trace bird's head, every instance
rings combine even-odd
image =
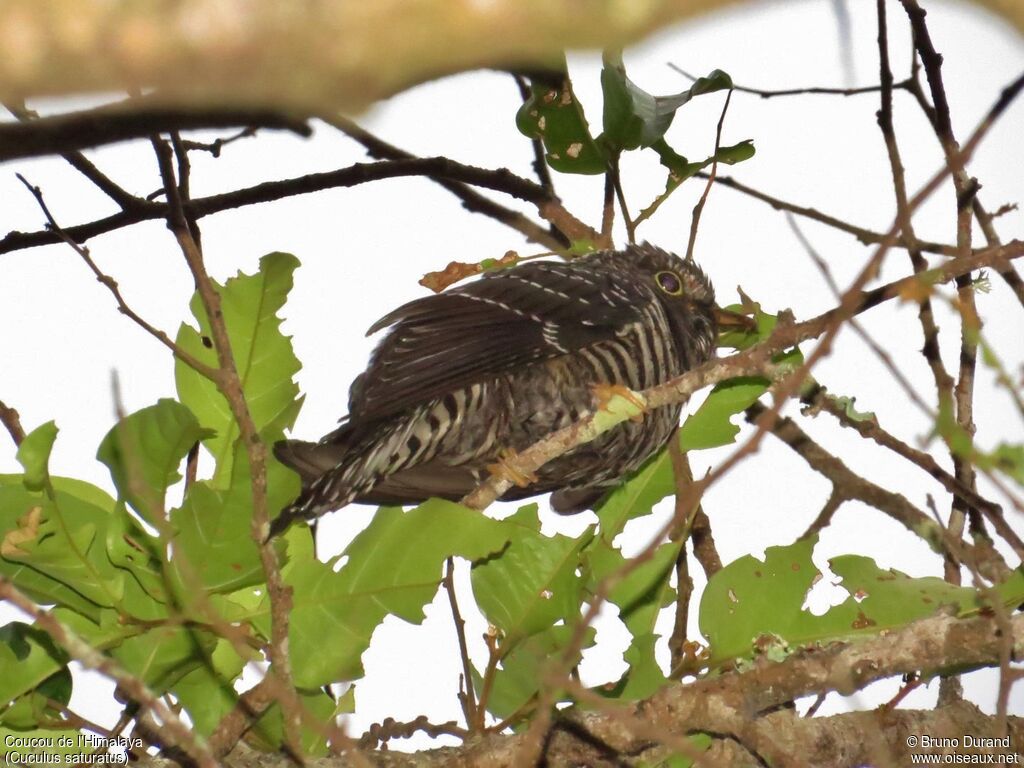
[[[649,280],[668,317],[676,343],[686,349],[691,360],[702,361],[710,357],[715,346],[719,330],[727,328],[749,328],[752,321],[748,318],[720,308],[716,303],[714,289],[708,277],[692,259],[685,259],[648,243],[630,246],[618,256],[641,275],[642,279]]]

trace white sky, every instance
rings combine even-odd
[[[454,198],[425,179],[398,179],[222,213],[201,221],[208,268],[217,278],[255,269],[260,256],[275,249],[295,253],[303,263],[284,314],[303,368],[297,379],[307,398],[294,434],[311,440],[330,430],[346,408],[348,384],[361,369],[374,342],[362,333],[387,310],[424,292],[416,279],[454,259],[473,262],[514,249],[526,255],[539,249],[490,219],[465,213]],[[116,370],[129,411],[174,394],[171,358],[162,347],[117,313],[110,296],[68,247],[53,246],[0,256],[1,399],[18,409],[27,430],[54,418],[61,430],[51,462],[54,473],[84,478],[112,491],[108,473],[94,458],[97,443],[113,423],[110,376]],[[762,99],[736,92],[724,127],[723,145],[754,138],[757,157],[724,172],[767,192],[877,230],[887,229],[894,211],[888,167],[875,118],[877,96]],[[625,54],[630,78],[653,93],[673,93],[689,85],[665,63],[700,74],[721,67],[740,85],[768,88],[845,84],[831,2],[745,5],[715,19],[670,29]],[[474,72],[417,88],[373,109],[360,121],[383,138],[419,155],[438,155],[530,176],[531,149],[513,125],[519,97],[510,76]],[[833,297],[779,213],[721,186],[711,192],[695,252],[726,304],[739,284],[771,312],[789,307],[802,319],[833,306]],[[438,599],[422,628],[387,619],[364,657],[368,677],[358,683],[354,733],[388,715],[403,721],[427,713],[434,722],[460,718],[455,696],[459,665],[446,601]],[[759,453],[710,490],[704,500],[724,562],[794,540],[818,513],[830,485],[771,437]],[[929,3],[928,25],[940,53],[956,132],[963,140],[1009,81],[1024,69],[1024,45],[1009,28],[965,5]],[[91,240],[92,256],[121,283],[125,298],[150,321],[172,334],[186,316],[192,283],[175,243],[158,221]],[[358,145],[319,124],[311,141],[269,132],[226,148],[220,160],[193,154],[193,196],[344,166],[365,159]],[[65,226],[112,213],[112,204],[71,168],[56,160],[11,162],[0,168],[0,231],[37,229],[43,221],[31,197],[13,176],[17,170],[42,188],[56,218]],[[867,347],[848,330],[814,375],[838,394],[856,395],[858,408],[876,412],[882,425],[914,444],[929,428]],[[862,553],[913,575],[940,575],[942,566],[924,545],[878,511],[849,503],[822,537],[815,562],[840,553]],[[946,511],[950,499],[918,469],[871,447],[824,416],[801,425],[860,473],[924,508],[926,492]],[[1024,105],[1018,101],[1004,116],[970,164],[989,209],[1021,199]],[[864,317],[864,323],[928,399],[934,390],[922,357],[916,307],[890,303]],[[895,118],[910,187],[915,190],[941,166],[939,147],[909,95],[896,92]],[[977,295],[986,333],[1014,372],[1024,359],[1020,306],[997,275],[990,293]],[[1022,439],[1021,423],[986,368],[979,366],[976,418],[981,447]],[[98,166],[133,192],[147,194],[159,186],[149,143],[137,142],[87,153]],[[684,106],[667,136],[674,147],[693,160],[710,154],[723,93]],[[700,181],[683,186],[639,236],[682,253]],[[849,236],[804,221],[804,231],[844,286],[871,252]],[[855,86],[877,82],[874,4],[859,0],[851,6]],[[601,624],[598,652],[583,662],[584,681],[601,682],[619,675],[627,635],[611,621]],[[635,212],[663,189],[665,174],[652,153],[622,163],[627,195]],[[556,188],[572,212],[598,225],[602,180],[555,174]],[[945,187],[914,218],[919,237],[955,241],[952,192]],[[572,56],[574,84],[595,129],[600,123],[599,55]],[[326,555],[340,550],[369,518],[371,508],[351,507],[327,519],[320,544]],[[101,721],[115,719],[106,682],[80,679],[73,703]],[[907,73],[909,33],[898,2],[888,4],[895,79]],[[983,671],[968,678],[968,691],[984,710],[994,709],[996,676]],[[947,367],[955,370],[959,341],[958,322],[943,306],[939,311]],[[623,546],[635,552],[658,526],[647,518],[630,526]],[[1024,236],[1024,216],[1018,210],[997,220],[1004,240]],[[874,685],[855,702],[856,707],[888,699],[900,685],[891,681]],[[570,519],[546,517],[550,531],[577,532],[594,519],[589,514]],[[483,622],[477,616],[467,628],[474,656],[483,665]],[[721,449],[690,455],[698,475],[729,453]],[[908,273],[906,255],[893,253],[882,276],[888,280]],[[12,446],[0,439],[0,472],[19,471]],[[937,685],[908,697],[905,706],[929,706]],[[1018,686],[1011,709],[1024,714],[1024,695]],[[826,714],[846,706],[834,696],[821,711]],[[463,609],[472,602],[463,572]]]

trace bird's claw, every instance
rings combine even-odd
[[[496,462],[488,465],[487,469],[494,475],[511,483],[520,488],[525,488],[539,480],[533,472],[524,472],[516,466],[518,459],[518,454],[509,448],[500,453]]]
[[[629,417],[632,422],[642,422],[647,408],[646,400],[640,395],[624,385],[599,383],[592,386],[591,391],[596,401],[598,410],[606,410],[610,402],[617,396],[621,397],[639,409],[639,413]]]

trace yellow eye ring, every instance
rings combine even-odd
[[[681,278],[677,273],[670,271],[661,271],[655,274],[656,283],[661,291],[671,296],[681,296],[683,293],[683,283]]]

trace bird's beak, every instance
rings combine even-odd
[[[749,332],[755,331],[757,327],[757,323],[753,318],[728,310],[716,306],[713,311],[718,327],[720,331],[726,331],[735,330]]]

